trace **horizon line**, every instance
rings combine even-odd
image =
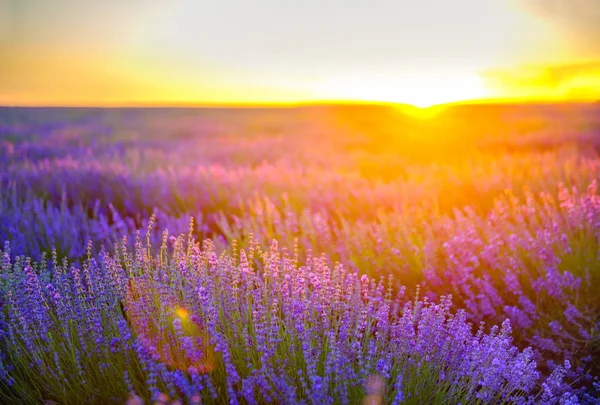
[[[374,100],[325,99],[321,100],[266,102],[185,102],[181,101],[163,102],[159,101],[143,102],[136,101],[97,103],[92,102],[42,103],[14,103],[10,104],[0,103],[0,108],[97,108],[102,109],[133,108],[190,108],[223,109],[227,108],[238,109],[269,108],[275,109],[280,108],[284,109],[291,108],[341,106],[387,106],[405,108],[427,109],[463,105],[520,105],[595,104],[600,103],[600,99],[571,99],[523,98],[482,98],[457,101],[421,106],[408,103]]]

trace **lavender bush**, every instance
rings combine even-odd
[[[65,263],[36,264],[22,257],[11,263],[8,244],[2,255],[3,346],[2,375],[4,401],[52,399],[62,403],[119,402],[131,391],[148,398],[167,391],[172,398],[188,398],[200,394],[205,402],[254,403],[357,403],[364,395],[364,383],[371,374],[381,375],[388,383],[386,398],[391,403],[530,403],[540,400],[552,404],[572,397],[562,384],[562,367],[542,383],[531,349],[519,350],[513,345],[509,320],[485,333],[483,325],[475,334],[463,311],[452,313],[450,297],[433,304],[427,300],[406,301],[401,291],[393,296],[393,278],[376,280],[347,271],[341,264],[329,266],[325,257],[310,257],[302,265],[285,249],[279,249],[276,243],[264,252],[256,242],[246,251],[219,255],[209,239],[201,245],[189,237],[169,238],[165,235],[165,242],[156,256],[138,240],[133,252],[122,245],[115,255],[104,253],[86,260],[80,269]],[[118,308],[133,281],[144,286],[140,302],[126,301],[124,309],[130,318],[152,310],[143,322],[127,323]],[[175,363],[171,354],[160,350],[156,330],[187,359]],[[207,333],[186,336],[182,327],[186,323],[198,324]],[[191,366],[207,363],[207,343],[215,350],[214,368]],[[160,299],[160,305],[151,305],[151,299]],[[190,364],[186,370],[172,366]],[[208,342],[194,342],[204,336]]]

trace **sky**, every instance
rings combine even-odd
[[[268,103],[332,100],[397,102],[422,106],[476,99],[600,100],[600,0],[591,0],[155,0],[0,0],[0,105],[88,105]]]

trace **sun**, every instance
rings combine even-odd
[[[419,120],[429,120],[434,118],[448,107],[448,104],[437,104],[423,107],[414,105],[402,105],[398,108],[402,113],[410,115],[410,116]]]
[[[488,97],[489,93],[482,80],[477,74],[447,75],[442,71],[425,73],[421,72],[392,75],[383,75],[368,77],[339,77],[324,81],[316,91],[325,98],[351,101],[380,102],[407,104],[423,109],[438,105]]]

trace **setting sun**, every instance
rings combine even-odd
[[[409,104],[423,108],[465,99],[474,99],[488,97],[489,93],[484,86],[482,80],[474,73],[461,75],[457,74],[454,81],[446,80],[443,73],[429,72],[431,73],[414,72],[409,79],[399,78],[392,75],[367,79],[356,77],[339,78],[330,80],[317,89],[318,92],[342,99],[357,101],[379,101]]]

